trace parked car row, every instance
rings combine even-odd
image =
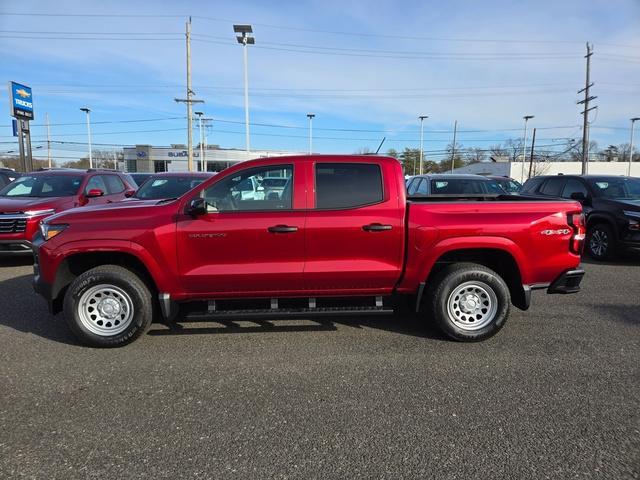
[[[10,170],[0,170],[0,182],[5,176],[8,181],[0,191],[0,252],[27,253],[31,251],[33,237],[37,231],[40,221],[54,214],[77,207],[106,204],[128,200],[177,198],[213,175],[209,173],[171,173],[149,174],[140,187],[130,175],[119,171],[103,169],[61,169],[45,169],[25,174],[18,174]]]

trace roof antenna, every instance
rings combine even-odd
[[[378,148],[375,153],[378,154],[382,146],[386,139],[386,137],[383,137],[382,141],[381,142],[378,147]]]

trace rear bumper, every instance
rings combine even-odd
[[[583,269],[573,269],[572,270],[568,270],[563,273],[551,283],[547,290],[547,294],[563,294],[576,293],[580,291],[580,284],[585,272]]]

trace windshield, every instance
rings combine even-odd
[[[596,195],[600,197],[612,199],[640,199],[640,179],[636,178],[622,177],[619,178],[613,177],[611,178],[607,178],[589,179],[589,182],[596,192]]]
[[[135,194],[133,198],[148,200],[170,198],[176,198],[181,196],[204,181],[204,178],[196,178],[188,176],[181,176],[177,177],[173,177],[151,178],[146,181]]]
[[[29,175],[20,177],[0,191],[0,196],[11,197],[60,197],[76,195],[82,182],[82,176],[62,175],[39,175],[27,176]]]
[[[498,184],[495,180],[483,179],[468,179],[445,178],[441,179],[435,179],[431,180],[431,193],[435,195],[446,194],[444,195],[481,194],[504,194],[506,193]]]

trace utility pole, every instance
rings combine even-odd
[[[313,123],[313,119],[315,116],[315,114],[309,113],[307,116],[309,120],[309,155],[311,155],[313,151],[313,145],[312,141],[313,137],[313,126],[312,128]]]
[[[250,137],[249,114],[248,80],[248,60],[247,45],[255,45],[255,38],[247,34],[252,33],[252,26],[247,24],[237,24],[233,26],[235,33],[241,33],[236,37],[239,44],[243,45],[244,78],[244,93],[245,115],[245,125],[246,147],[246,151],[250,153]]]
[[[590,101],[595,99],[598,97],[590,95],[590,88],[595,84],[590,81],[590,65],[591,57],[593,54],[593,46],[587,42],[586,46],[587,50],[586,59],[586,76],[585,87],[577,92],[580,93],[584,93],[584,99],[576,103],[584,105],[584,110],[581,112],[583,116],[582,154],[582,174],[588,174],[589,148],[589,112],[598,106],[589,107]]]
[[[191,16],[188,22],[186,22],[186,48],[187,88],[186,93],[187,107],[188,129],[188,171],[193,171],[193,156],[192,133],[192,102],[191,104],[192,96],[191,71],[191,26]]]
[[[423,124],[425,119],[430,118],[427,116],[423,115],[418,117],[420,121],[420,148],[419,169],[419,174],[422,175],[423,173]]]
[[[456,141],[457,125],[457,121],[456,119],[454,123],[453,142],[452,147],[451,168],[451,172],[452,174],[454,170],[455,158]]]
[[[531,146],[530,161],[529,173],[528,178],[531,178],[532,174],[532,168],[534,160],[534,151],[536,135],[536,128],[534,128],[533,131],[532,142]]]
[[[628,168],[627,176],[631,176],[631,170],[633,158],[634,138],[634,123],[639,120],[640,120],[640,117],[635,117],[630,119],[631,121],[630,147],[629,155]]]
[[[46,120],[47,132],[47,150],[48,168],[52,168],[51,149],[51,144],[50,127],[49,116],[47,112],[45,115]]]
[[[80,108],[80,110],[86,113],[86,117],[87,130],[88,140],[89,165],[89,168],[93,168],[92,153],[91,129],[90,124],[90,109],[86,107]]]
[[[193,125],[193,120],[192,103],[204,103],[204,100],[197,100],[192,98],[195,92],[192,90],[191,75],[191,16],[186,23],[186,62],[187,76],[186,99],[181,99],[175,98],[174,100],[179,103],[185,103],[187,107],[187,119],[188,141],[188,170],[189,172],[193,171],[193,137],[192,133]]]
[[[524,166],[526,158],[526,153],[527,131],[527,126],[528,120],[532,119],[535,117],[532,115],[526,115],[522,118],[525,120],[524,132],[523,145],[522,155],[521,176],[521,183],[524,183]]]

